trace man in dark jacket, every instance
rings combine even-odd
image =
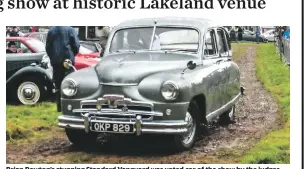
[[[10,37],[19,37],[18,30],[19,29],[15,26],[14,26],[12,31],[10,33]]]
[[[72,27],[62,26],[57,26],[50,28],[50,29],[47,35],[46,46],[46,51],[48,55],[50,58],[51,64],[53,68],[53,79],[55,83],[56,89],[57,111],[60,112],[61,110],[61,92],[60,94],[61,83],[65,76],[71,72],[71,71],[67,69],[63,66],[64,61],[68,59],[73,63],[71,64],[75,65],[75,56],[79,51],[80,43],[75,31]]]

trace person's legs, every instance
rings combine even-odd
[[[259,36],[260,35],[256,34],[256,42],[259,43]]]
[[[57,111],[60,112],[61,112],[61,83],[65,76],[65,71],[62,65],[53,65],[53,80],[55,84],[56,90],[55,94],[56,94]]]
[[[61,84],[64,78],[69,74],[73,72],[73,70],[72,69],[68,70],[69,69],[64,68],[62,64],[58,64],[60,65],[53,65],[53,80],[55,84],[56,90],[56,95],[57,111],[60,112],[61,112]],[[75,65],[74,61],[73,60],[72,63],[74,67]]]

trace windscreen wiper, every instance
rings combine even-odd
[[[122,52],[135,53],[137,52],[134,50],[118,50],[115,52],[119,53]]]
[[[168,52],[176,52],[180,51],[185,52],[190,52],[194,53],[194,52],[188,49],[173,49],[171,50],[165,50],[166,54]]]

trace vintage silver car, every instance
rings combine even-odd
[[[126,21],[115,27],[109,38],[103,59],[96,66],[80,70],[69,75],[63,81],[61,90],[62,94],[62,105],[63,115],[59,116],[59,126],[65,129],[68,138],[74,145],[81,145],[93,143],[99,133],[129,134],[139,136],[145,134],[160,134],[170,135],[177,148],[184,150],[190,149],[194,145],[196,136],[200,135],[200,127],[204,124],[219,118],[223,123],[229,123],[234,118],[235,106],[241,95],[240,74],[239,67],[232,60],[231,46],[228,33],[224,28],[213,24],[210,20],[189,18],[152,18]]]

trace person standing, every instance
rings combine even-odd
[[[37,29],[34,25],[32,28],[32,32],[37,32]]]
[[[239,25],[238,30],[238,40],[241,41],[242,41],[243,37],[242,38],[243,30]]]
[[[11,31],[11,27],[7,27],[6,32],[6,37],[10,37],[10,34],[12,30]]]
[[[102,51],[100,53],[100,57],[102,57],[105,50],[105,49],[109,35],[111,31],[111,28],[106,26],[102,26],[101,29],[100,37],[100,41],[99,42],[102,48]]]
[[[12,37],[18,37],[19,36],[18,32],[18,28],[15,26],[14,26],[12,31],[11,31],[9,36]]]
[[[256,26],[255,34],[256,36],[256,43],[259,43],[260,39],[260,35],[261,31],[260,33],[260,27],[258,26]]]
[[[67,58],[71,61],[72,65],[75,65],[75,57],[78,52],[79,54],[80,43],[75,31],[72,27],[64,26],[55,26],[50,28],[47,35],[46,48],[47,55],[49,56],[53,70],[53,80],[55,84],[56,90],[57,111],[61,113],[61,90],[60,92],[61,87],[61,83],[66,75],[67,75],[72,72],[63,66],[64,62]]]
[[[283,38],[290,40],[290,28],[291,27],[287,26],[285,31],[284,32],[282,36],[283,36]]]

